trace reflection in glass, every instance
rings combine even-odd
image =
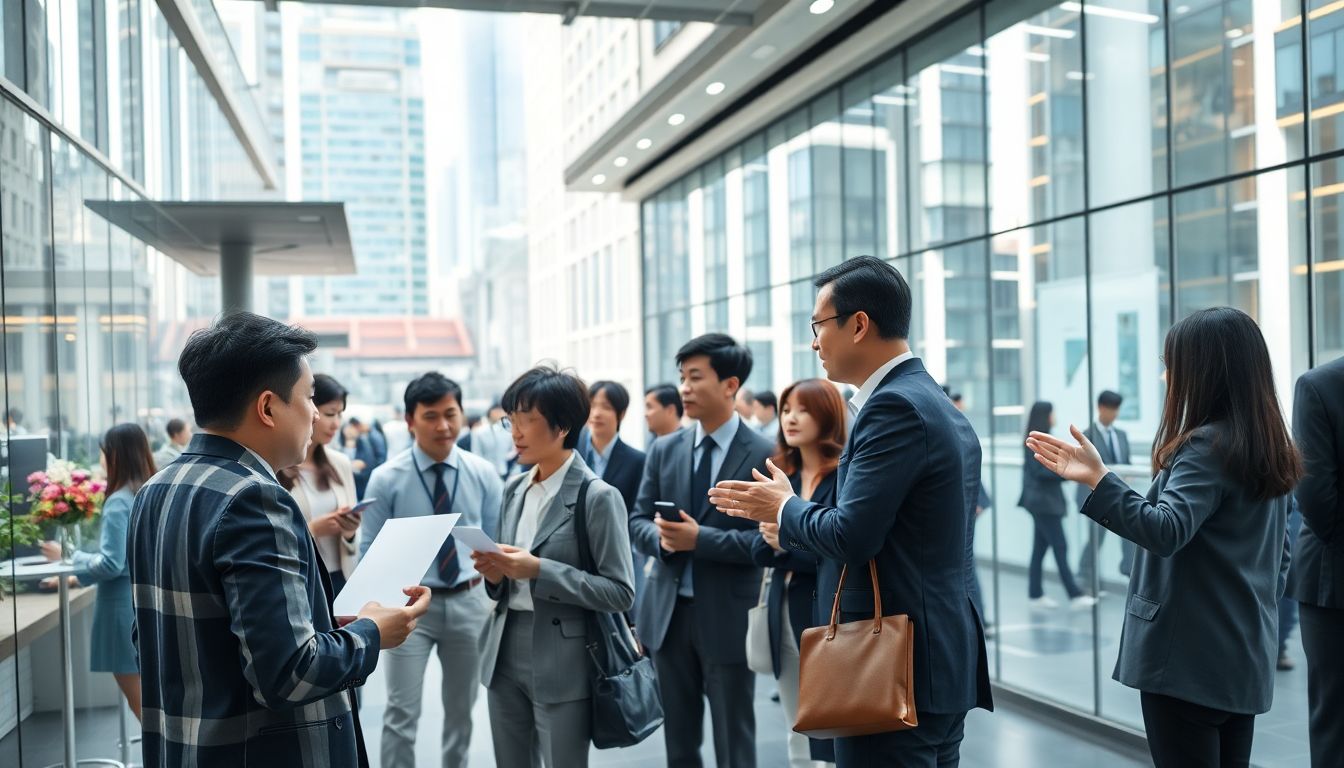
[[[1341,197],[1344,193],[1344,161],[1338,159],[1314,164],[1311,170],[1312,183],[1313,263],[1313,301],[1315,309],[1315,361],[1318,365],[1344,356],[1344,211],[1341,207]],[[1294,263],[1294,275],[1304,274],[1305,269]]]
[[[877,230],[877,253],[887,259],[909,250],[908,212],[906,208],[906,143],[905,136],[907,109],[911,89],[905,82],[902,54],[894,54],[873,68],[872,105],[875,149],[874,172],[875,215]]]
[[[810,106],[811,186],[811,226],[814,234],[815,268],[819,272],[845,259],[843,229],[844,224],[842,191],[844,181],[841,168],[842,136],[839,89],[834,89],[813,100]]]

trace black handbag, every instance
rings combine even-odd
[[[626,613],[587,611],[587,646],[593,665],[591,742],[599,749],[631,746],[641,742],[661,726],[664,718],[659,687],[653,663],[642,651]],[[591,478],[582,484],[575,508],[575,527],[581,570],[596,574],[588,542],[586,497]]]

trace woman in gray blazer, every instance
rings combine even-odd
[[[473,553],[472,558],[487,584],[487,593],[498,603],[483,632],[482,681],[486,685],[496,764],[502,768],[531,768],[540,762],[548,766],[587,766],[591,729],[591,683],[594,673],[587,649],[588,611],[621,612],[632,607],[634,592],[626,507],[619,492],[595,477],[574,449],[590,412],[588,389],[577,376],[545,366],[528,371],[511,385],[502,399],[520,462],[533,468],[506,485],[500,518],[500,553]],[[573,518],[584,513],[595,574],[581,569]],[[584,509],[575,508],[583,482],[590,481]]]
[[[1288,567],[1287,496],[1302,475],[1302,463],[1279,409],[1267,347],[1255,321],[1238,309],[1220,308],[1198,311],[1175,325],[1167,335],[1164,356],[1168,369],[1168,395],[1151,458],[1156,478],[1145,499],[1108,471],[1094,446],[1077,427],[1070,428],[1076,444],[1035,431],[1026,442],[1037,461],[1066,479],[1094,489],[1081,512],[1139,547],[1132,575],[1115,679],[1139,691],[1150,750],[1156,766],[1246,766],[1251,753],[1255,715],[1270,710],[1277,645],[1277,603],[1284,590]]]

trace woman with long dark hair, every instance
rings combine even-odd
[[[1067,511],[1062,478],[1037,463],[1028,448],[1023,465],[1022,490],[1018,505],[1031,514],[1034,525],[1033,547],[1029,564],[1029,602],[1032,608],[1055,608],[1059,605],[1043,593],[1043,563],[1047,552],[1053,551],[1059,578],[1074,608],[1085,609],[1095,604],[1095,599],[1084,595],[1075,582],[1069,563],[1063,521]],[[1038,400],[1031,408],[1027,423],[1027,435],[1038,432],[1047,433],[1053,428],[1055,421],[1052,403]]]
[[[1140,547],[1133,567],[1115,680],[1139,690],[1150,751],[1156,766],[1246,766],[1250,759],[1255,715],[1270,710],[1277,650],[1277,602],[1283,591],[1288,564],[1286,527],[1289,494],[1303,474],[1302,462],[1281,413],[1267,348],[1256,322],[1238,309],[1217,308],[1198,311],[1174,325],[1165,339],[1168,394],[1154,445],[1152,467],[1157,476],[1145,499],[1105,467],[1096,449],[1077,427],[1070,427],[1075,443],[1034,431],[1026,442],[1037,462],[1064,478],[1094,489],[1081,512]]]
[[[132,423],[123,423],[110,428],[101,441],[101,462],[107,478],[107,495],[102,506],[99,550],[95,552],[74,552],[75,578],[81,586],[97,584],[90,642],[90,671],[112,673],[134,716],[141,718],[141,687],[137,652],[133,642],[134,611],[127,557],[128,526],[135,493],[156,471],[148,439],[141,427]],[[49,543],[42,549],[49,560],[60,559],[60,548]]]
[[[766,599],[772,667],[778,684],[785,721],[790,765],[794,768],[807,768],[816,760],[835,761],[831,741],[811,740],[792,731],[798,708],[801,633],[819,622],[814,601],[817,580],[818,558],[810,552],[785,549],[780,542],[778,524],[759,522],[761,537],[753,545],[752,555],[757,565],[773,569]],[[780,396],[781,409],[778,416],[777,452],[772,461],[789,476],[795,494],[806,500],[830,506],[836,504],[836,468],[846,440],[845,404],[836,387],[825,379],[804,379],[787,387]]]
[[[354,569],[358,548],[356,539],[361,517],[351,511],[357,499],[351,460],[339,450],[330,449],[331,442],[341,428],[341,418],[346,408],[348,391],[331,376],[317,373],[314,377],[314,401],[318,414],[304,462],[277,472],[279,483],[291,493],[307,521],[317,549],[328,570],[334,591],[339,593]]]

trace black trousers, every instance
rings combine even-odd
[[[964,724],[966,713],[946,714],[918,713],[919,727],[908,730],[857,737],[834,739],[837,768],[868,768],[872,766],[898,766],[902,768],[957,768],[960,758],[959,751],[964,735]]]
[[[1053,550],[1056,565],[1060,580],[1070,598],[1075,598],[1082,594],[1074,580],[1067,556],[1067,543],[1062,524],[1063,518],[1051,515],[1033,514],[1035,530],[1033,548],[1029,565],[1029,597],[1033,599],[1043,596],[1043,561],[1048,550]]]
[[[1232,713],[1207,707],[1160,694],[1141,692],[1141,704],[1150,752],[1156,768],[1245,768],[1249,766],[1254,732],[1254,715]]]
[[[1344,756],[1344,702],[1344,609],[1333,609],[1302,603],[1300,607],[1300,632],[1308,668],[1308,689],[1311,759],[1313,768],[1339,765]]]
[[[664,712],[664,734],[668,768],[701,768],[700,750],[703,738],[704,702],[707,697],[710,706],[716,764],[721,768],[755,768],[756,760],[754,709],[754,690],[756,675],[745,664],[712,664],[705,660],[696,638],[696,621],[712,621],[712,617],[697,617],[694,602],[678,598],[662,647],[652,655],[658,677]]]

